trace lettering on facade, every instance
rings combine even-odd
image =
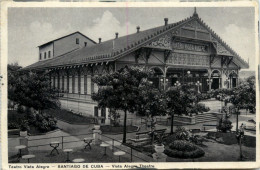
[[[209,57],[204,55],[189,54],[181,53],[172,53],[169,57],[167,61],[167,63],[177,65],[186,65],[203,66],[209,66]]]
[[[163,37],[159,38],[159,39],[148,44],[147,46],[152,47],[154,47],[157,48],[155,47],[159,48],[157,47],[162,48],[170,48],[171,41],[171,37],[167,35],[166,35]]]
[[[178,42],[174,42],[173,45],[173,49],[184,50],[192,51],[201,52],[208,52],[208,46],[204,45],[199,45],[186,43]]]

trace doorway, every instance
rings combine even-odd
[[[220,88],[219,85],[220,79],[218,78],[213,78],[212,84],[211,88],[215,90],[215,89],[219,89]]]

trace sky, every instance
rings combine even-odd
[[[38,46],[52,40],[74,32],[79,31],[90,38],[97,42],[100,36],[103,41],[111,39],[115,37],[115,32],[119,32],[119,36],[130,34],[136,32],[136,26],[140,26],[140,30],[143,30],[163,25],[164,23],[164,18],[168,18],[170,23],[178,22],[192,15],[195,9],[191,7],[170,7],[160,8],[157,7],[153,8],[8,8],[8,63],[18,62],[21,66],[26,66],[38,61]],[[255,41],[254,8],[246,7],[217,7],[213,8],[205,7],[197,7],[197,12],[200,18],[209,26],[246,61],[249,59],[250,70],[255,70]]]

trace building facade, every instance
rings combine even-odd
[[[120,37],[117,32],[114,39],[103,42],[99,38],[99,43],[96,43],[92,40],[78,32],[47,43],[39,47],[39,61],[24,69],[31,70],[47,71],[50,77],[52,86],[60,89],[62,93],[60,98],[61,106],[87,115],[91,115],[102,118],[103,123],[108,122],[108,114],[106,109],[100,110],[96,107],[96,103],[91,100],[91,94],[99,89],[91,80],[93,76],[111,73],[126,66],[140,66],[154,71],[154,75],[151,79],[156,87],[166,89],[171,86],[189,82],[197,83],[198,87],[201,92],[206,92],[212,89],[235,87],[238,83],[239,71],[242,68],[247,68],[250,66],[211,29],[201,20],[195,10],[194,14],[190,17],[176,23],[168,24],[168,19],[164,18],[164,25],[147,30],[141,31],[138,25],[136,33]],[[46,51],[50,51],[51,58],[45,57]],[[41,56],[44,55],[44,60]]]

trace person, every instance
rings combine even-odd
[[[242,123],[240,127],[240,131],[241,135],[245,135],[244,134],[245,125]]]

